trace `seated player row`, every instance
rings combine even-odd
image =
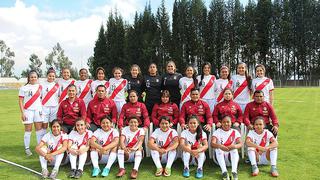
[[[40,161],[42,169],[42,174],[45,179],[50,175],[47,166],[50,162],[54,167],[49,178],[55,178],[58,173],[60,165],[65,155],[70,159],[71,169],[69,176],[73,178],[78,178],[82,177],[84,165],[89,154],[93,165],[92,176],[97,177],[101,173],[101,176],[105,177],[109,175],[110,169],[114,162],[118,159],[119,171],[116,177],[123,177],[126,173],[124,162],[134,162],[134,166],[129,176],[133,179],[137,178],[140,164],[143,157],[143,144],[145,136],[145,132],[143,128],[138,127],[139,118],[134,116],[128,118],[129,124],[120,131],[120,137],[118,130],[113,128],[111,117],[106,116],[101,119],[101,128],[98,128],[94,133],[86,128],[85,121],[80,118],[76,120],[75,126],[69,135],[62,132],[61,127],[58,120],[54,120],[51,124],[51,131],[46,134],[36,148],[37,153],[40,155]],[[148,141],[148,146],[151,150],[151,156],[156,167],[155,176],[171,176],[171,166],[177,158],[177,148],[180,147],[182,151],[182,159],[184,166],[182,174],[185,178],[190,176],[189,165],[192,164],[197,166],[195,177],[199,178],[203,178],[203,167],[206,157],[205,153],[208,148],[207,134],[203,131],[197,116],[191,116],[187,119],[189,129],[183,130],[179,138],[177,131],[170,127],[170,118],[166,116],[162,116],[159,120],[160,126],[151,135]],[[230,178],[238,179],[237,169],[239,158],[238,149],[243,145],[238,131],[231,128],[231,116],[224,116],[221,121],[222,127],[214,132],[211,139],[211,145],[214,149],[214,162],[220,166],[223,179],[229,179],[227,167],[231,165],[232,169],[232,173]],[[257,117],[254,121],[254,130],[249,131],[246,141],[248,148],[248,154],[252,167],[252,175],[255,176],[259,174],[258,164],[271,164],[271,175],[276,177],[278,174],[276,167],[277,153],[277,142],[272,133],[264,128],[265,127],[263,117]],[[105,166],[101,172],[99,165],[99,163]],[[80,159],[77,167],[77,159]]]

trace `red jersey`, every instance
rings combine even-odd
[[[242,123],[243,119],[242,111],[240,107],[237,103],[232,100],[229,101],[225,100],[216,105],[214,109],[213,116],[213,122],[216,124],[222,120],[222,116],[223,117],[227,115],[231,117],[231,119],[232,123],[239,122],[237,123]]]
[[[276,116],[273,108],[272,105],[266,102],[259,104],[253,101],[253,102],[248,103],[245,109],[244,116],[244,122],[246,126],[253,124],[253,120],[257,117],[260,116],[264,118],[264,122],[267,124],[270,124],[270,118],[272,121],[272,125],[275,126],[279,126],[277,117]]]
[[[63,122],[64,124],[71,125],[73,126],[77,118],[81,118],[85,120],[86,120],[86,109],[85,104],[83,100],[79,98],[75,98],[74,102],[70,104],[69,97],[61,102],[57,113],[57,119]]]
[[[211,114],[211,112],[209,106],[206,102],[202,100],[198,100],[197,102],[193,102],[192,100],[188,100],[190,101],[185,102],[182,107],[181,110],[179,117],[179,121],[180,125],[184,125],[186,120],[189,116],[196,115],[201,123],[204,123],[212,125],[213,121]]]
[[[112,118],[112,122],[115,123],[117,122],[117,109],[115,104],[113,100],[106,98],[103,99],[95,98],[89,102],[87,110],[87,121],[92,123],[92,122],[96,124],[96,125],[100,125],[100,119],[105,116],[108,115]]]
[[[157,127],[159,127],[159,120],[161,116],[167,116],[170,118],[170,122],[174,123],[172,124],[177,124],[178,122],[179,115],[179,111],[178,106],[174,103],[162,103],[160,104],[155,104],[152,111],[152,116],[151,114],[153,124]]]
[[[129,102],[122,107],[118,122],[118,127],[121,128],[128,125],[128,121],[127,123],[126,119],[132,116],[135,116],[139,118],[139,126],[143,124],[143,127],[149,127],[150,122],[147,109],[144,103],[137,102],[133,104]]]

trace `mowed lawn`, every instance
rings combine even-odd
[[[278,167],[280,175],[278,179],[319,179],[320,155],[320,140],[319,136],[320,124],[320,88],[283,88],[275,90],[275,104],[276,112],[280,121],[279,147],[278,162]],[[31,148],[34,154],[32,157],[26,157],[24,153],[23,138],[23,126],[20,119],[20,115],[18,105],[18,90],[0,90],[0,157],[20,164],[41,172],[41,167],[34,149],[36,140],[34,131],[32,137]],[[16,167],[0,162],[0,179],[38,179],[38,176]],[[260,173],[258,177],[251,177],[250,172],[250,165],[245,164],[242,158],[239,164],[239,179],[272,179],[269,173],[270,167],[267,166],[260,168]],[[144,158],[140,167],[139,175],[138,179],[149,179],[154,178],[155,167],[152,162],[151,158]],[[204,179],[220,179],[220,168],[207,158],[204,169]],[[183,163],[179,158],[174,164],[171,179],[183,179],[182,174]],[[68,175],[70,168],[70,164],[60,168],[59,179],[68,179]],[[90,177],[92,166],[85,166],[85,172],[82,179],[89,179]],[[114,178],[119,166],[115,163],[108,178]],[[194,175],[196,168],[192,166],[190,179],[195,179]],[[125,165],[129,175],[132,165]],[[160,177],[156,179],[167,179],[169,178]],[[127,176],[121,179],[127,179]]]

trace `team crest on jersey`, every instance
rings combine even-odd
[[[64,108],[67,108],[67,105],[64,105]]]
[[[30,97],[33,96],[33,92],[31,91],[29,91],[28,93],[28,97],[29,95]]]
[[[188,88],[186,83],[184,83],[183,88],[183,89],[187,89]]]
[[[97,107],[97,105],[94,105],[94,109],[98,108]]]
[[[159,82],[161,80],[157,79],[156,78],[156,82]]]
[[[237,80],[236,87],[239,87],[240,86],[240,82],[238,81]]]
[[[108,106],[104,108],[104,112],[108,112],[109,111],[109,107]]]
[[[51,152],[52,150],[53,152],[54,146],[53,144],[49,144],[48,147],[48,148]]]
[[[146,83],[146,87],[150,87],[150,80],[147,80]]]
[[[234,105],[232,105],[231,108],[232,111],[236,111],[236,109]]]
[[[78,90],[79,88],[79,94],[81,94],[82,90],[81,92],[81,87],[79,85]]]
[[[199,108],[203,108],[203,105],[200,105]]]
[[[46,92],[50,91],[49,90],[48,86],[46,89]]]
[[[177,78],[177,76],[173,76],[173,79],[176,80]]]
[[[220,91],[221,91],[225,88],[222,87],[222,83],[220,86]]]
[[[78,103],[75,103],[74,106],[77,107],[78,107]]]
[[[140,82],[141,81],[137,80],[137,84],[140,84]]]
[[[104,143],[103,140],[98,140],[98,144],[101,145],[105,144]]]

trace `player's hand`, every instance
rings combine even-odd
[[[219,121],[216,125],[217,128],[220,128],[221,127],[221,123]]]
[[[247,126],[249,130],[253,130],[253,125],[251,124]]]
[[[232,125],[235,127],[239,127],[241,125],[237,122],[236,122]]]
[[[235,145],[234,144],[230,144],[232,145],[228,146],[228,149],[231,150],[236,149]]]
[[[125,147],[124,150],[126,153],[130,153],[131,151],[129,148]]]
[[[21,118],[22,121],[26,121],[26,115],[25,117],[24,113],[22,113]]]
[[[166,150],[162,148],[159,148],[159,152],[161,155],[166,153]]]
[[[173,126],[173,123],[170,123],[170,128],[174,127]]]
[[[192,150],[191,152],[192,156],[196,157],[197,159],[199,155],[198,149],[195,150]]]
[[[212,125],[208,124],[204,126],[204,129],[209,132],[211,132]]]
[[[183,130],[186,129],[186,125],[184,124],[182,124],[181,126],[181,130],[182,128]]]
[[[223,145],[220,145],[220,149],[224,151],[229,151],[229,148]]]
[[[91,125],[90,127],[90,123],[86,122],[86,128],[89,129],[90,129]]]
[[[277,126],[273,126],[273,128],[271,129],[274,134],[277,134],[278,132],[278,127]]]
[[[69,151],[71,154],[76,156],[77,154],[78,156],[78,150],[70,149]]]
[[[265,147],[258,146],[260,147],[258,147],[259,152],[263,152],[261,153],[265,152],[266,152],[266,151]]]

